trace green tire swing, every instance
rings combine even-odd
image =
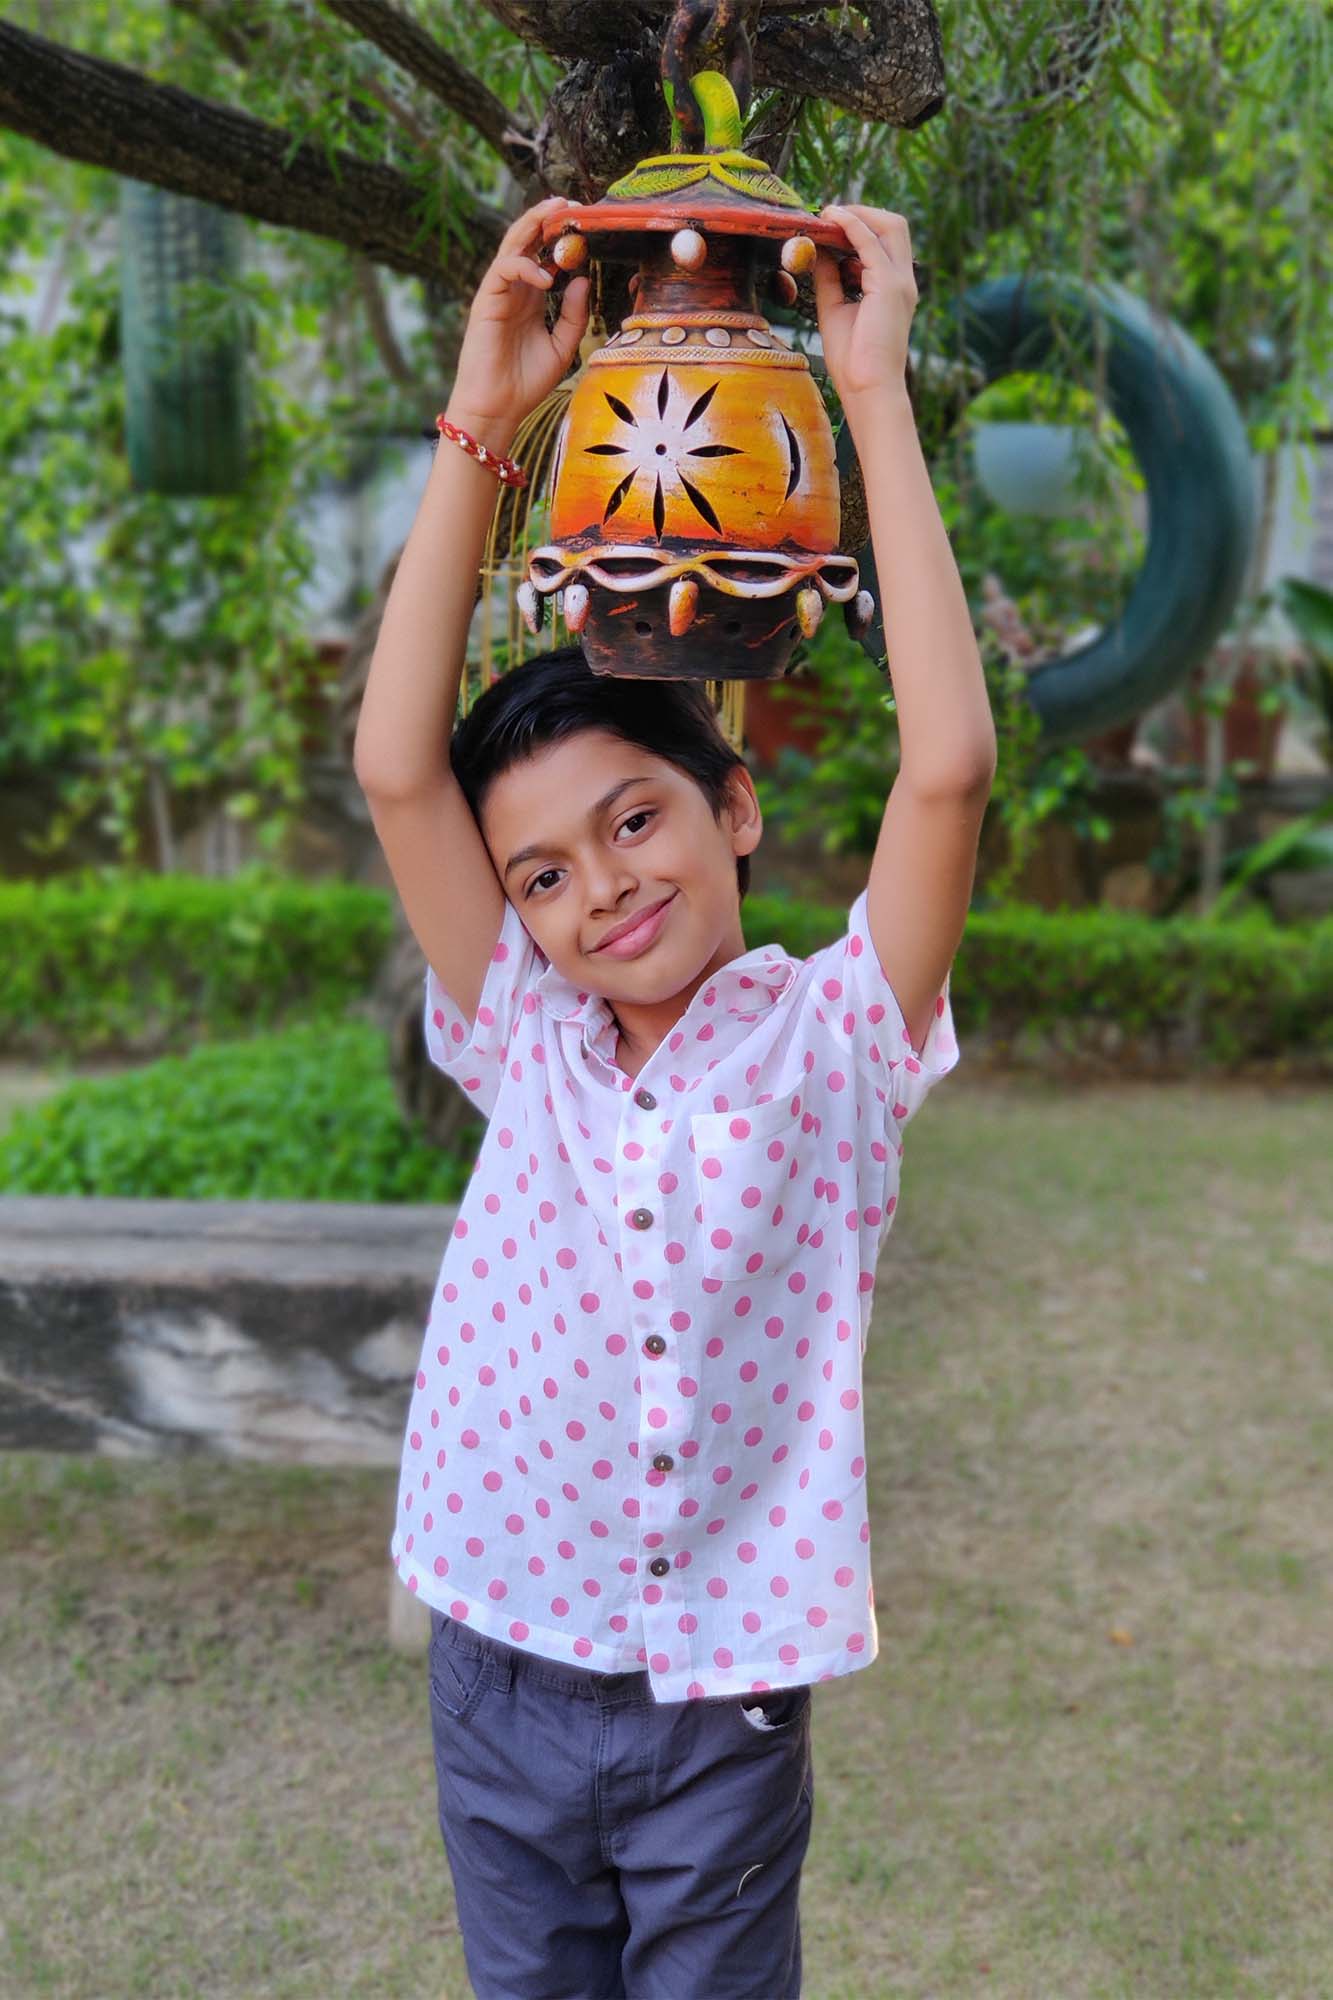
[[[1018,371],[1042,372],[1065,345],[1106,338],[1106,402],[1123,427],[1146,484],[1149,534],[1143,562],[1120,617],[1088,643],[1032,669],[1024,685],[1042,724],[1042,742],[1051,748],[1130,720],[1183,682],[1225,629],[1248,575],[1257,520],[1254,472],[1242,418],[1225,383],[1207,356],[1180,326],[1116,283],[1090,286],[1054,275],[988,280],[965,293],[952,310],[966,353],[981,377],[977,390]],[[886,651],[872,549],[856,551],[864,586],[876,596],[876,614],[860,643],[878,663]],[[838,437],[839,472],[849,470],[854,452],[846,424]]]
[[[243,340],[231,314],[219,313],[217,327],[201,331],[188,289],[201,279],[221,286],[232,282],[240,270],[243,223],[237,214],[136,181],[122,180],[120,197],[121,350],[126,392],[126,436],[132,486],[139,490],[178,496],[227,495],[243,489],[246,473]]]

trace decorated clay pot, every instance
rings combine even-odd
[[[840,499],[832,430],[805,357],[765,319],[760,300],[794,300],[795,275],[813,268],[817,243],[853,259],[843,231],[818,219],[766,165],[738,150],[739,112],[727,79],[708,71],[690,80],[715,147],[645,158],[598,203],[554,209],[543,223],[543,255],[568,272],[593,258],[635,263],[634,308],[611,339],[590,354],[572,390],[552,468],[550,541],[532,552],[518,598],[530,631],[539,630],[553,592],[595,672],[642,678],[767,679],[783,675],[798,635],[813,636],[830,602],[841,604],[856,636],[870,623],[874,602],[859,587],[857,562],[839,551]]]

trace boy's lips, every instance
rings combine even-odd
[[[667,909],[678,892],[672,894],[644,908],[612,929],[594,949],[599,952],[610,950],[617,956],[616,947],[635,949],[650,941]]]

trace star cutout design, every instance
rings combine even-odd
[[[614,415],[634,433],[629,443],[600,443],[583,448],[592,456],[628,456],[634,461],[612,490],[604,510],[603,525],[616,513],[640,473],[651,472],[655,482],[652,512],[656,536],[660,540],[666,515],[659,460],[666,459],[693,507],[716,533],[723,534],[723,526],[707,494],[687,476],[682,462],[685,457],[704,460],[742,454],[742,448],[716,442],[690,446],[685,441],[686,434],[705,414],[720,383],[715,381],[696,399],[680,424],[668,420],[667,411],[673,385],[668,368],[663,369],[656,391],[656,423],[640,421],[622,399],[608,391],[602,391]],[[704,468],[692,466],[697,479]],[[795,445],[789,426],[789,442]]]

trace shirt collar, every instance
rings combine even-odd
[[[796,960],[775,943],[754,948],[715,971],[695,995],[691,1005],[720,1005],[733,1015],[757,1014],[774,1005],[785,995],[798,974],[802,961]],[[554,1020],[575,1021],[597,1029],[611,1018],[609,1005],[602,996],[577,988],[547,960],[532,989],[539,1004]]]

